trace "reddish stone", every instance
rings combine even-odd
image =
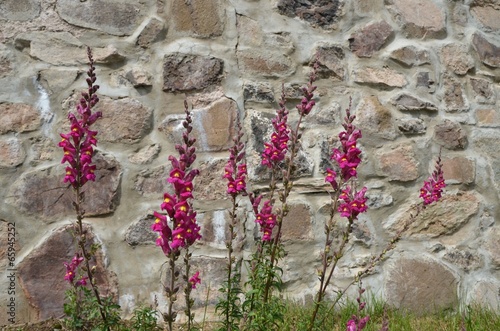
[[[26,155],[21,142],[16,138],[12,138],[4,139],[0,138],[0,168],[13,168],[23,163],[25,159]]]
[[[434,135],[434,140],[439,144],[448,149],[455,150],[461,149],[465,149],[467,144],[467,136],[466,132],[462,129],[460,124],[446,119],[440,123],[436,125]]]
[[[470,69],[474,68],[474,62],[473,58],[469,55],[468,44],[467,46],[463,44],[452,43],[446,45],[442,47],[440,51],[441,63],[445,65],[448,70],[453,72],[458,75],[465,75]]]
[[[447,111],[452,112],[458,112],[467,111],[470,107],[466,96],[464,87],[465,85],[463,81],[458,79],[453,76],[449,74],[445,74],[443,78],[444,84],[444,100]]]
[[[487,31],[500,31],[500,5],[497,1],[493,0],[489,1],[479,0],[475,0],[470,5],[470,11],[473,17],[477,19],[483,26]]]
[[[310,206],[306,204],[301,203],[299,204],[290,204],[288,213],[283,222],[282,229],[282,240],[307,240],[312,239],[312,234],[311,211]]]
[[[0,116],[2,120],[0,122],[0,135],[9,132],[25,132],[37,130],[41,123],[40,115],[36,109],[30,105],[21,103],[0,103]]]
[[[458,183],[470,184],[474,182],[475,174],[475,163],[473,160],[463,157],[453,157],[455,158],[443,159],[443,171],[446,182],[451,184]]]
[[[354,80],[356,83],[367,84],[389,89],[397,87],[401,88],[407,85],[408,83],[404,75],[392,69],[388,68],[378,68],[364,67],[366,68],[361,68],[354,71]]]
[[[144,28],[139,35],[136,42],[141,47],[145,48],[149,47],[152,43],[159,41],[165,37],[166,31],[164,23],[154,18],[152,18]]]
[[[499,127],[500,125],[500,115],[496,109],[477,109],[476,112],[476,116],[479,126],[484,127]]]
[[[482,104],[495,104],[496,100],[496,96],[493,84],[489,81],[485,79],[477,78],[470,77],[469,80],[474,96],[475,101]]]
[[[279,13],[290,17],[294,17],[296,16],[308,22],[314,26],[318,26],[327,29],[334,28],[336,24],[344,14],[343,11],[345,5],[344,0],[327,1],[319,0],[307,0],[303,1],[289,0],[279,0],[277,6]]]
[[[364,27],[359,31],[349,37],[350,50],[360,58],[371,57],[376,52],[381,49],[394,34],[394,31],[388,23],[384,21],[380,21],[368,25]]]
[[[218,36],[222,34],[224,29],[223,4],[221,4],[219,0],[213,0],[209,1],[203,0],[193,0],[189,1],[179,0],[173,0],[171,3],[171,14],[168,18],[175,26],[175,31],[184,32],[188,33],[192,36],[206,38]]]
[[[382,152],[376,153],[378,167],[377,174],[388,177],[388,181],[401,181],[403,182],[412,181],[418,178],[419,174],[418,167],[418,162],[415,156],[414,149],[410,146],[399,146],[388,152]]]
[[[484,37],[480,34],[476,32],[472,37],[472,44],[478,55],[480,60],[485,64],[492,67],[500,67],[500,47],[493,43],[489,41]]]
[[[330,44],[327,45],[322,45],[316,48],[315,53],[318,61],[319,67],[318,73],[321,77],[325,78],[329,78],[331,77],[338,81],[345,81],[346,71],[345,54],[343,49],[340,45]]]
[[[221,199],[228,198],[227,192],[227,180],[222,178],[224,173],[224,169],[227,163],[227,159],[214,159],[200,163],[198,167],[200,173],[195,180],[195,190],[194,194],[196,198],[202,201],[220,200]]]
[[[418,49],[414,46],[406,46],[393,51],[390,55],[390,58],[394,60],[407,66],[418,66],[430,63],[430,53],[426,50],[422,50]]]
[[[238,50],[236,53],[240,70],[246,73],[253,74],[265,77],[285,77],[293,74],[295,70],[292,62],[289,57],[280,52],[277,52],[260,48],[262,49],[252,49]]]

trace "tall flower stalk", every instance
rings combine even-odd
[[[99,99],[96,93],[100,86],[95,84],[96,80],[94,62],[91,49],[87,47],[87,52],[89,63],[89,67],[86,80],[88,87],[87,92],[82,92],[82,96],[77,105],[77,114],[70,112],[68,118],[70,122],[70,132],[65,134],[60,134],[61,142],[57,145],[63,149],[64,153],[61,163],[67,163],[64,182],[70,184],[74,190],[76,199],[73,204],[75,209],[77,219],[75,226],[76,237],[78,238],[78,245],[80,253],[76,255],[78,263],[72,261],[70,265],[66,264],[67,272],[65,278],[70,280],[76,269],[82,261],[84,264],[83,270],[87,273],[86,279],[79,280],[86,282],[87,278],[98,303],[101,317],[108,330],[107,319],[96,283],[94,275],[95,268],[90,267],[91,261],[93,254],[86,249],[86,233],[83,228],[84,211],[83,209],[84,195],[83,186],[89,181],[95,181],[95,173],[96,166],[92,162],[94,148],[97,144],[96,136],[98,132],[90,129],[98,118],[102,117],[101,111],[93,112],[94,106],[98,103]]]
[[[154,212],[155,222],[150,228],[159,234],[156,243],[161,248],[168,260],[170,274],[168,284],[165,288],[168,300],[168,311],[162,315],[168,324],[169,331],[173,331],[173,324],[178,314],[172,309],[177,297],[178,288],[176,284],[179,273],[176,266],[176,262],[180,255],[181,249],[185,249],[184,262],[185,267],[183,277],[185,288],[186,307],[185,312],[188,319],[187,326],[189,331],[195,316],[191,312],[194,301],[190,297],[191,292],[200,281],[199,272],[192,275],[190,263],[191,253],[189,249],[197,240],[201,239],[200,228],[196,219],[196,213],[192,207],[193,191],[193,180],[199,173],[199,169],[191,169],[196,157],[194,145],[197,139],[189,137],[192,130],[192,120],[186,101],[185,108],[186,117],[182,124],[185,130],[182,138],[184,143],[175,145],[180,157],[169,156],[172,168],[167,181],[173,188],[174,194],[165,193],[161,209],[165,213]]]

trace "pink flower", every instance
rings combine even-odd
[[[238,122],[238,129],[236,138],[234,140],[234,145],[230,149],[230,153],[229,158],[225,167],[224,172],[223,178],[228,179],[227,188],[227,193],[235,198],[238,194],[246,195],[246,187],[247,167],[244,162],[245,152],[244,150],[245,146],[241,141],[242,136],[243,136],[241,124],[242,123]]]
[[[199,284],[201,284],[201,279],[199,277],[199,272],[198,270],[189,280],[190,285],[191,283],[191,288],[194,289],[196,289],[196,285]]]
[[[342,191],[339,197],[340,203],[338,209],[342,217],[348,217],[351,221],[357,219],[358,215],[366,211],[368,207],[366,205],[367,198],[364,196],[368,188],[364,187],[359,191],[352,190],[351,186],[346,186]]]
[[[65,262],[64,261],[64,265],[66,268],[66,273],[64,279],[68,281],[71,284],[73,284],[75,278],[77,273],[77,269],[78,267],[84,259],[82,256],[81,258],[77,252],[69,264]],[[81,277],[75,284],[75,286],[85,286],[87,277]]]
[[[441,151],[436,162],[435,169],[430,177],[425,181],[423,186],[420,190],[420,196],[424,201],[424,206],[438,201],[442,196],[443,190],[446,186],[444,179],[444,175],[442,170],[441,155]]]
[[[347,323],[347,327],[346,331],[357,331],[357,329],[356,322],[352,319],[350,319]]]
[[[276,112],[276,117],[272,121],[272,123],[274,130],[271,136],[271,141],[264,143],[264,150],[262,154],[262,164],[270,168],[278,164],[283,161],[288,150],[288,144],[290,131],[288,127],[288,110],[286,109],[284,97],[283,95],[280,104],[280,108]]]

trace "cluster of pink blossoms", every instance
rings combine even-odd
[[[241,125],[239,122],[238,127],[238,134],[235,140],[235,145],[230,148],[230,155],[224,171],[223,179],[224,178],[228,179],[227,189],[227,193],[235,198],[239,194],[246,195],[246,188],[247,168],[246,163],[244,163],[245,152],[244,151],[244,145],[241,141],[243,134],[241,131]]]
[[[196,289],[197,284],[199,284],[201,283],[201,279],[199,277],[199,272],[198,270],[191,278],[190,276],[189,282],[191,286],[192,289]]]
[[[94,85],[96,79],[94,63],[90,48],[88,48],[89,68],[87,75],[88,92],[83,92],[80,100],[77,106],[77,111],[79,118],[73,113],[69,113],[68,118],[71,124],[70,131],[68,134],[60,134],[62,141],[57,145],[63,148],[64,154],[61,163],[69,163],[64,180],[64,182],[68,182],[75,188],[80,188],[88,181],[95,181],[95,176],[94,172],[97,166],[92,165],[92,157],[97,141],[96,137],[97,131],[90,130],[90,126],[99,118],[102,117],[101,112],[92,112],[92,108],[96,105],[99,99],[95,93],[99,89],[99,85]]]
[[[270,168],[278,164],[283,161],[288,150],[288,146],[290,130],[289,130],[287,121],[288,119],[288,111],[285,106],[284,97],[282,97],[282,101],[280,101],[280,109],[277,110],[276,116],[272,121],[272,123],[274,130],[271,136],[271,141],[264,143],[264,150],[262,154],[262,164]]]
[[[420,190],[420,196],[424,201],[424,206],[433,203],[431,202],[436,202],[440,199],[442,195],[443,189],[446,185],[444,179],[440,155],[439,154],[436,164],[435,169],[430,177],[425,181],[423,186]]]
[[[176,145],[176,149],[179,153],[179,159],[171,155],[169,158],[173,168],[167,180],[174,187],[174,194],[165,193],[163,202],[161,208],[167,215],[154,212],[155,222],[151,227],[153,231],[158,232],[158,237],[155,243],[162,248],[164,254],[168,256],[172,252],[178,252],[180,248],[192,245],[195,241],[201,238],[200,232],[200,228],[196,221],[196,213],[193,209],[189,200],[193,198],[193,180],[199,173],[198,169],[189,170],[196,158],[195,149],[194,144],[196,140],[189,137],[189,133],[193,130],[191,124],[192,120],[188,111],[186,109],[186,120],[182,123],[186,130],[183,134],[184,145]],[[169,225],[169,219],[172,223],[172,226]]]
[[[75,279],[78,266],[79,266],[84,259],[83,257],[80,257],[78,253],[77,253],[69,264],[65,262],[64,263],[64,264],[66,268],[66,273],[64,279],[68,281],[69,283],[73,284]],[[89,279],[85,276],[83,276],[74,284],[77,288],[77,286],[85,286],[87,283],[87,279]]]

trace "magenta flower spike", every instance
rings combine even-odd
[[[435,169],[430,177],[425,181],[423,186],[420,190],[420,195],[419,197],[423,199],[424,206],[438,201],[442,196],[443,189],[447,186],[446,185],[444,180],[444,176],[442,168],[441,157],[441,151],[436,162]]]
[[[191,288],[194,289],[196,289],[196,285],[199,284],[201,284],[201,279],[199,277],[199,272],[198,270],[189,280],[190,285],[191,283]]]

